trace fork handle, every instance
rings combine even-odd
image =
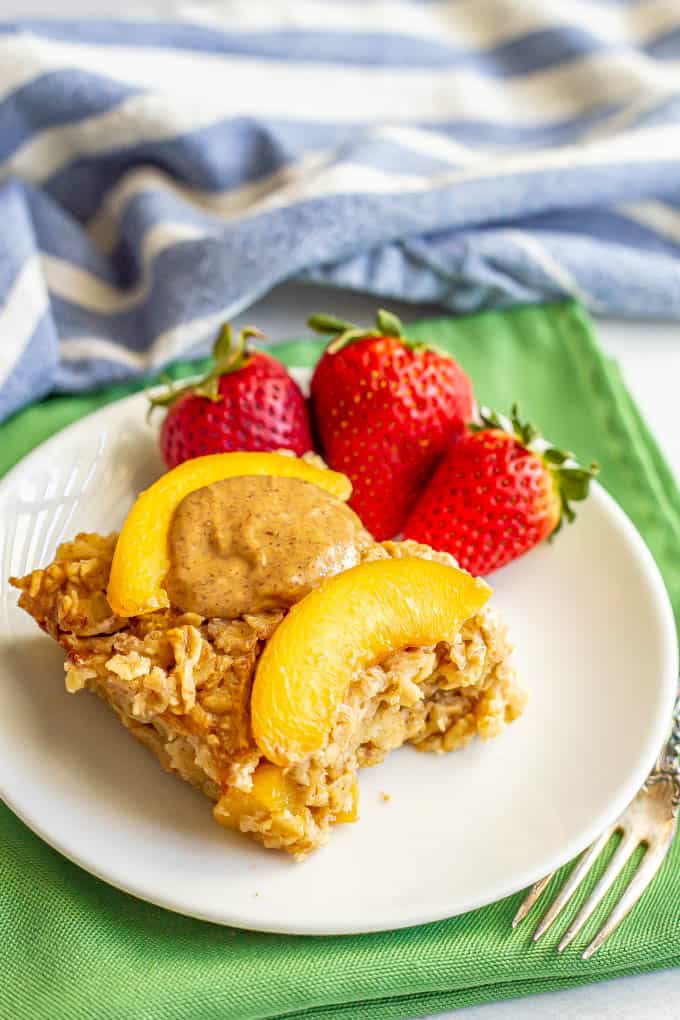
[[[668,782],[671,786],[671,803],[676,815],[680,807],[680,684],[671,719],[671,727],[668,739],[662,748],[654,766],[645,784],[646,786],[661,782]]]

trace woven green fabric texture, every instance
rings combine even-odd
[[[258,1018],[370,1018],[413,1017],[466,1005],[583,984],[620,975],[680,965],[680,840],[676,844],[656,881],[625,924],[591,961],[584,963],[578,954],[597,927],[592,921],[572,949],[557,957],[555,935],[533,947],[528,926],[513,933],[509,925],[522,894],[460,917],[413,929],[352,937],[288,937],[245,932],[194,921],[138,901],[111,888],[72,865],[38,839],[5,806],[0,806],[0,1012],[1,1020],[179,1020],[254,1020]],[[585,312],[569,302],[416,324],[409,332],[453,352],[473,377],[479,398],[505,411],[516,398],[523,413],[541,424],[551,439],[601,463],[601,481],[628,512],[647,541],[663,573],[680,623],[680,560],[676,552],[680,528],[680,495],[615,366],[601,355]],[[5,471],[29,449],[67,423],[135,388],[118,387],[85,396],[48,398],[0,427],[0,471]],[[312,365],[321,347],[316,341],[277,346],[276,353],[288,364]],[[196,367],[186,364],[174,370],[180,376]]]

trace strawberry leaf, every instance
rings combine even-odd
[[[338,317],[322,313],[313,314],[307,321],[307,325],[314,331],[324,334],[336,335],[341,334],[351,330],[359,329],[359,327]]]
[[[518,405],[514,404],[511,409],[510,418],[505,420],[496,412],[486,407],[480,407],[479,414],[481,424],[470,424],[470,430],[476,432],[492,429],[500,429],[513,436],[523,446],[540,458],[552,477],[559,498],[560,508],[559,519],[550,537],[557,534],[565,520],[569,523],[574,522],[576,515],[570,503],[587,499],[590,483],[599,471],[599,466],[594,462],[587,469],[578,464],[573,454],[551,445],[545,447],[543,438],[537,428],[531,423],[523,422],[520,416]]]
[[[567,467],[561,466],[557,472],[559,479],[561,490],[566,500],[572,500],[577,501],[585,499],[588,493],[589,484],[596,471],[593,467],[587,469]]]
[[[481,406],[479,410],[480,423],[470,423],[469,427],[471,431],[476,432],[483,431],[486,429],[500,429],[507,431],[497,412],[496,412],[485,406]]]
[[[568,459],[575,459],[572,453],[560,450],[554,447],[550,447],[544,450],[542,455],[545,460],[552,464],[561,465]]]
[[[403,331],[401,320],[394,314],[385,309],[379,309],[376,316],[376,325],[381,335],[398,337],[402,339]]]
[[[515,402],[512,407],[511,412],[511,421],[515,433],[524,445],[527,446],[539,435],[538,429],[531,423],[523,423],[520,418],[518,406]]]
[[[363,328],[335,316],[321,313],[312,315],[307,321],[307,325],[316,332],[335,336],[327,348],[327,353],[334,354],[356,340],[384,336],[398,338],[408,348],[417,353],[436,349],[419,341],[412,341],[404,336],[402,323],[398,316],[386,309],[381,308],[376,312],[375,328]],[[444,352],[436,351],[443,357],[451,357]]]
[[[250,326],[246,326],[241,330],[240,335],[244,343],[244,347],[248,348],[247,342],[249,338],[265,339],[266,334],[257,328]]]
[[[216,361],[221,361],[227,358],[232,348],[232,331],[230,323],[224,323],[215,342],[212,353]]]
[[[334,354],[355,340],[367,337],[375,334],[367,333],[359,327],[355,328],[349,328],[344,331],[338,336],[328,345],[327,350],[329,353]]]

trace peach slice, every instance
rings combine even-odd
[[[226,790],[213,809],[214,816],[220,824],[233,828],[238,828],[241,816],[257,814],[258,810],[268,814],[279,814],[286,810],[294,815],[298,813],[302,805],[301,790],[278,766],[268,763],[262,763],[254,771],[252,789],[247,792],[231,788]]]
[[[355,775],[351,788],[351,793],[352,801],[349,810],[340,812],[335,815],[335,824],[340,824],[353,823],[357,821],[359,817],[358,809],[359,801],[359,795],[358,782]]]
[[[262,812],[269,816],[287,812],[295,818],[304,812],[304,790],[291,779],[286,774],[280,767],[264,761],[254,770],[252,790],[247,792],[230,788],[225,791],[213,809],[213,814],[217,822],[225,827],[238,829],[241,818]],[[350,809],[335,816],[335,824],[354,822],[358,817],[358,785],[355,778],[352,788],[352,804]]]
[[[351,483],[344,475],[312,465],[304,460],[282,454],[254,452],[235,452],[205,456],[188,460],[160,477],[151,487],[140,494],[127,516],[117,542],[110,575],[107,595],[110,606],[117,615],[125,617],[143,614],[169,605],[163,583],[170,567],[167,545],[169,528],[176,508],[188,493],[229,477],[263,475],[294,477],[313,483],[340,499],[347,500],[351,493]]]
[[[326,580],[293,607],[267,643],[258,664],[251,697],[251,725],[256,744],[269,761],[281,766],[290,766],[321,750],[329,737],[337,709],[345,697],[353,676],[393,652],[404,647],[433,645],[442,640],[451,641],[464,622],[482,608],[492,592],[487,583],[453,567],[417,558],[366,562]]]

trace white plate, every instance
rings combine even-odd
[[[467,911],[521,889],[579,852],[625,807],[643,781],[663,740],[673,701],[677,671],[675,628],[667,595],[649,552],[624,513],[597,485],[574,526],[494,577],[495,599],[509,621],[517,647],[517,663],[531,693],[526,715],[497,739],[442,758],[400,749],[385,764],[361,773],[361,822],[336,828],[329,845],[301,865],[214,825],[207,800],[187,785],[162,771],[154,758],[127,734],[107,707],[89,694],[67,695],[63,688],[62,653],[16,606],[16,593],[3,582],[0,604],[0,796],[46,842],[90,872],[132,894],[177,911],[216,922],[269,931],[315,934],[364,932],[413,925]],[[28,455],[0,484],[0,528],[3,533],[2,578],[48,561],[58,540],[81,529],[107,532],[119,526],[136,492],[162,471],[154,434],[144,423],[145,399],[137,395],[105,408],[70,427]]]

